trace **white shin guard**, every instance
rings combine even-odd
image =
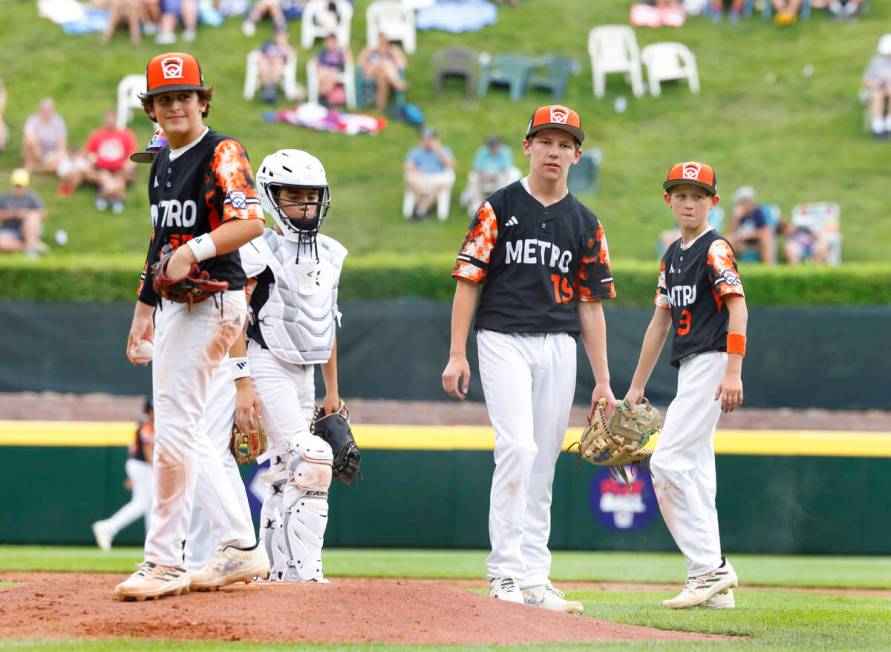
[[[321,554],[325,530],[328,522],[328,489],[331,483],[333,454],[329,445],[323,439],[313,436],[304,436],[292,444],[290,458],[288,462],[289,483],[284,492],[283,509],[283,525],[281,529],[288,554],[287,568],[282,579],[286,581],[323,581]]]
[[[282,504],[288,476],[286,465],[288,453],[283,445],[279,448],[272,448],[263,456],[270,461],[269,470],[261,477],[267,485],[261,510],[259,534],[258,539],[265,548],[270,565],[270,579],[280,579],[287,567],[288,556],[282,529],[283,523]]]

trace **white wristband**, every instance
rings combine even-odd
[[[230,363],[232,371],[233,380],[245,377],[250,377],[251,375],[248,358],[246,357],[235,357],[230,359]]]
[[[193,253],[197,262],[200,262],[217,256],[217,252],[215,244],[210,234],[204,234],[188,241],[186,244]]]

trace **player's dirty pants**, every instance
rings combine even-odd
[[[152,468],[150,464],[136,459],[128,459],[125,466],[126,474],[131,483],[132,495],[131,500],[110,517],[104,521],[104,525],[113,537],[120,531],[139,518],[144,517],[146,522],[146,530],[150,525],[150,518],[153,499],[153,485]]]
[[[187,305],[163,300],[155,312],[155,341],[152,367],[155,416],[155,448],[154,452],[155,494],[151,526],[145,544],[145,560],[162,565],[179,565],[183,563],[183,547],[188,531],[199,475],[209,483],[208,494],[214,498],[214,510],[226,510],[238,505],[219,456],[214,454],[203,420],[212,375],[232,344],[242,331],[246,308],[244,291],[229,291],[192,306],[190,312]],[[255,545],[252,527],[243,531],[231,530],[222,544],[244,547]]]
[[[482,330],[477,333],[480,374],[489,416],[495,432],[495,467],[490,497],[489,532],[492,551],[487,560],[489,577],[516,577],[523,587],[538,585],[546,581],[550,573],[551,555],[547,547],[551,523],[552,486],[556,462],[564,439],[575,389],[576,369],[576,341],[568,334],[507,334]]]
[[[227,356],[221,363],[212,377],[204,417],[211,450],[205,453],[208,457],[214,455],[221,460],[225,475],[232,489],[234,501],[223,506],[218,505],[216,495],[212,495],[215,486],[209,479],[207,465],[202,465],[195,493],[195,500],[185,552],[185,564],[188,569],[195,570],[202,568],[221,543],[231,539],[233,530],[240,533],[247,529],[252,530],[253,524],[246,492],[237,464],[229,449],[230,437],[234,417],[237,394]]]
[[[315,405],[314,366],[293,364],[281,361],[268,350],[251,340],[248,351],[254,384],[261,403],[261,414],[269,440],[270,449],[275,448],[283,454],[289,443],[309,444],[315,438],[310,435],[309,428]],[[259,538],[266,544],[273,574],[285,573],[288,555],[284,537],[285,513],[301,499],[296,487],[286,481],[284,471],[289,459],[285,455],[279,468],[270,468],[271,472],[284,473],[275,490],[271,484],[267,484],[262,511]],[[320,558],[324,525],[319,532],[313,531],[307,535],[315,542],[310,556]],[[309,512],[327,511],[327,493],[325,498],[317,498]],[[295,519],[294,524],[298,530],[304,525]],[[308,529],[313,529],[312,524],[307,524]]]
[[[717,510],[715,506],[716,484],[714,434],[720,414],[720,402],[713,399],[726,370],[727,353],[709,352],[683,359],[679,370],[677,395],[667,410],[661,435],[651,462],[654,488],[663,518],[677,545],[686,558],[689,578],[713,571],[722,564]]]

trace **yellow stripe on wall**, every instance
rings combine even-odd
[[[719,430],[716,435],[715,446],[717,454],[758,455],[856,457],[891,457],[891,432],[861,432],[798,430]],[[425,450],[430,451],[469,450],[493,450],[494,437],[491,427],[484,426],[355,425],[352,428],[360,448],[371,450]],[[136,426],[134,422],[0,421],[0,446],[128,446],[132,441]],[[580,428],[571,428],[567,433],[564,443],[564,450],[579,438]]]

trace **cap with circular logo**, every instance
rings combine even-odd
[[[166,136],[162,128],[157,128],[154,132],[143,152],[136,152],[130,155],[130,160],[139,163],[152,163],[158,152],[168,144]]]
[[[717,195],[717,185],[715,172],[712,167],[706,164],[694,161],[689,161],[674,165],[669,172],[666,180],[663,184],[663,188],[667,191],[676,186],[683,185],[690,185],[702,188],[713,195]]]
[[[147,90],[144,96],[151,96],[162,93],[183,90],[205,90],[203,75],[198,61],[193,55],[186,53],[172,52],[155,56],[148,63],[146,74]]]
[[[538,108],[532,115],[527,130],[526,138],[541,130],[552,128],[562,130],[569,133],[581,144],[585,140],[585,135],[581,125],[579,114],[566,106],[558,105],[547,105]]]

